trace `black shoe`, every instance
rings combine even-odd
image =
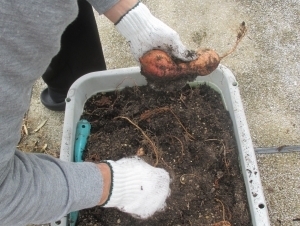
[[[49,89],[47,88],[44,90],[43,90],[40,96],[41,101],[44,106],[50,110],[55,111],[65,111],[65,105],[66,107],[65,98],[66,96],[62,94],[54,93],[56,92],[51,92],[51,94],[50,96]]]

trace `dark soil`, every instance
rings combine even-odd
[[[169,92],[155,91],[148,86],[141,87],[127,88],[121,91],[104,94],[98,94],[92,97],[87,101],[82,118],[86,119],[93,125],[85,156],[85,161],[117,160],[121,158],[138,154],[150,164],[166,169],[172,178],[171,194],[167,201],[167,207],[164,212],[157,213],[152,218],[145,220],[136,219],[116,209],[97,207],[80,211],[78,226],[101,225],[105,226],[120,225],[124,226],[145,225],[149,226],[166,225],[174,226],[181,225],[237,225],[246,226],[251,225],[251,221],[244,183],[240,170],[238,160],[238,152],[233,131],[232,124],[229,114],[225,109],[220,95],[206,85],[191,89],[188,85],[176,92]],[[155,146],[151,145],[149,139],[153,142]],[[146,134],[142,134],[141,129]]]

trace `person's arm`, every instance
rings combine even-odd
[[[0,43],[0,173],[0,225],[6,225],[23,226],[30,223],[40,224],[58,220],[70,212],[85,208],[93,207],[99,203],[102,195],[103,179],[96,164],[86,163],[76,164],[62,161],[47,155],[20,152],[16,147],[20,139],[20,133],[24,115],[29,107],[32,87],[37,78],[41,76],[49,64],[53,56],[58,53],[61,35],[66,27],[76,16],[77,1],[73,0],[65,1],[54,0],[50,2],[44,1],[33,3],[29,1],[14,1],[10,2],[0,1],[0,28],[1,32]]]
[[[109,162],[102,165],[85,162],[81,163],[65,162],[51,156],[42,154],[25,153],[15,149],[20,139],[20,132],[24,115],[29,107],[33,83],[44,73],[52,58],[59,52],[61,36],[64,30],[76,17],[77,0],[62,0],[32,2],[19,0],[10,2],[0,1],[0,28],[1,32],[0,43],[0,169],[0,224],[5,225],[23,226],[30,223],[39,224],[52,222],[60,219],[70,212],[105,204],[104,207],[114,207],[118,208],[118,204],[124,204],[119,194],[123,194],[122,184],[127,176],[137,175],[138,179],[134,180],[140,185],[141,170],[135,173],[136,167],[141,164],[134,164],[134,170],[126,171],[128,159],[124,165],[119,162]],[[111,8],[117,1],[113,0],[98,0],[102,5],[103,13]],[[169,184],[169,175],[162,171],[165,179],[163,185],[168,194]],[[137,197],[128,190],[127,195],[131,198]],[[161,197],[161,202],[164,203],[166,197]],[[129,214],[136,210],[128,209]],[[147,173],[149,168],[146,164]],[[148,176],[145,181],[149,181]]]

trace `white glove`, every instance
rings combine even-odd
[[[117,207],[120,211],[128,213],[135,217],[144,219],[152,216],[155,212],[164,210],[165,206],[165,202],[170,193],[170,178],[168,173],[163,169],[153,167],[138,157],[133,157],[129,158],[124,158],[117,161],[105,161],[111,167],[112,177],[111,192],[109,197],[105,204],[101,205],[104,207]]]
[[[164,23],[152,15],[148,8],[142,3],[138,3],[138,4],[125,14],[116,25],[116,29],[128,40],[133,54],[137,61],[145,53],[150,50],[155,49],[160,49],[165,51],[170,55],[185,61],[190,61],[196,59],[197,55],[194,51],[190,51],[183,45],[177,32],[176,32]]]

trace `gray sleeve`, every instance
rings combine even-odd
[[[26,154],[17,150],[13,157],[5,163],[1,162],[1,169],[0,206],[1,210],[0,217],[0,225],[18,225],[23,226],[29,223],[34,223],[38,224],[47,223],[60,219],[69,212],[86,208],[92,207],[98,204],[102,190],[102,180],[99,169],[93,163],[67,163],[51,157],[47,155],[37,154]]]
[[[23,117],[29,106],[32,87],[37,78],[41,76],[49,64],[52,58],[59,51],[61,35],[68,24],[74,20],[78,12],[76,0],[58,0],[44,1],[28,0],[24,1],[20,0],[8,1],[0,1],[0,137],[0,225],[25,225],[29,223],[46,223],[59,219],[69,212],[94,206],[99,202],[102,192],[102,178],[99,170],[94,163],[70,163],[61,161],[50,156],[38,154],[26,154],[15,149],[20,138],[20,131]],[[100,1],[95,4],[102,13],[117,1]]]
[[[90,3],[95,9],[99,14],[102,14],[108,10],[120,0],[88,0]]]

